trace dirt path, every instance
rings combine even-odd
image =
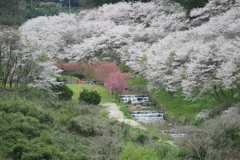
[[[109,118],[117,119],[119,122],[123,122],[128,124],[132,126],[133,127],[144,129],[147,129],[141,125],[141,124],[134,120],[128,119],[125,118],[123,114],[119,109],[121,108],[114,103],[107,102],[109,103],[104,103],[101,105],[109,107],[104,110],[109,113],[109,115],[108,113]]]
[[[109,107],[104,110],[110,114],[108,114],[109,118],[112,118],[118,120],[119,122],[123,122],[128,124],[133,127],[143,129],[145,130],[146,128],[141,125],[141,124],[134,120],[128,119],[125,118],[123,114],[119,109],[121,108],[114,103],[113,103],[107,102],[109,103],[104,103],[101,105]],[[169,144],[175,147],[176,147],[173,141],[167,141]]]

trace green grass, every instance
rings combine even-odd
[[[151,94],[153,99],[159,102],[163,105],[165,106],[166,110],[165,112],[172,116],[176,117],[177,118],[186,118],[189,122],[194,121],[196,114],[200,112],[205,109],[210,109],[214,108],[217,104],[217,101],[211,100],[213,98],[209,97],[206,97],[206,100],[200,100],[190,101],[184,100],[184,97],[171,97],[168,93],[164,91],[160,91],[160,92]]]
[[[60,77],[66,77],[70,79],[71,79],[72,82],[77,82],[78,78],[73,76],[63,75]]]
[[[178,97],[171,97],[168,93],[164,91],[161,91],[157,93],[151,93],[152,97],[157,101],[164,105],[166,109],[166,113],[173,116],[177,118],[181,117],[185,117],[190,123],[195,121],[194,120],[196,115],[200,112],[205,109],[213,109],[217,106],[220,105],[226,101],[230,104],[238,103],[239,99],[238,98],[234,98],[231,92],[232,91],[224,91],[225,95],[229,98],[226,100],[223,95],[221,98],[223,102],[219,102],[209,95],[205,95],[203,99],[199,99],[192,101],[188,101],[183,99],[186,98],[182,96]],[[239,91],[240,90],[236,89],[235,88],[234,93],[238,93]]]
[[[95,90],[102,96],[100,104],[107,102],[109,102],[116,103],[119,107],[120,105],[120,109],[123,113],[125,117],[131,119],[133,118],[131,114],[129,113],[125,103],[124,104],[121,100],[120,102],[117,100],[112,98],[111,94],[108,93],[107,89],[103,86],[99,85],[83,84],[67,84],[67,85],[74,93],[72,99],[77,103],[78,103],[78,99],[80,92],[84,89],[82,88],[89,90]],[[106,107],[99,105],[100,110],[101,109],[105,109]]]
[[[129,82],[129,86],[132,87],[138,87],[142,88],[147,89],[147,80],[146,79],[141,77],[142,78],[133,78],[126,80]]]
[[[100,94],[102,98],[101,97],[101,102],[99,103],[111,102],[118,103],[118,101],[117,100],[112,98],[111,94],[108,94],[108,93],[107,89],[103,86],[99,85],[83,84],[67,84],[67,85],[74,93],[72,98],[74,101],[78,101],[78,99],[80,92],[84,89],[82,88],[89,90],[95,90]]]

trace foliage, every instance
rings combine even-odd
[[[60,84],[56,85],[52,85],[52,91],[56,93],[59,100],[71,100],[73,95],[73,91],[69,88],[68,89],[67,85],[63,84]],[[56,81],[59,82],[61,81],[58,77]]]
[[[211,0],[202,8],[196,8],[190,12],[191,17],[186,17],[186,12],[183,7],[176,3],[168,3],[165,1],[157,1],[153,3],[122,3],[104,5],[98,8],[88,10],[84,10],[77,15],[69,14],[62,14],[52,17],[44,17],[33,19],[23,25],[19,29],[22,37],[27,37],[24,42],[27,41],[30,46],[35,46],[36,42],[43,53],[48,53],[48,57],[62,60],[66,58],[74,62],[81,61],[85,58],[89,63],[93,63],[99,57],[104,57],[105,60],[111,59],[116,56],[117,63],[123,63],[130,67],[132,72],[144,77],[148,80],[148,89],[157,91],[164,90],[168,92],[171,96],[183,95],[189,100],[201,99],[208,95],[213,97],[216,101],[221,102],[228,100],[239,95],[238,56],[238,37],[239,1],[232,2],[227,0],[217,1]],[[109,76],[95,72],[101,76],[100,80],[103,80]],[[102,73],[107,73],[113,66],[108,68]],[[226,93],[231,91],[232,95]],[[198,1],[204,4],[205,1]],[[224,27],[227,25],[231,27]]]
[[[153,101],[156,102],[156,108],[157,106],[160,110],[165,111],[165,114],[169,114],[169,115],[174,117],[177,118],[179,122],[186,123],[191,123],[191,124],[195,123],[195,116],[203,110],[206,109],[212,109],[218,104],[215,100],[214,102],[211,97],[206,96],[204,100],[202,100],[188,101],[184,99],[186,97],[180,96],[176,96],[172,97],[165,91],[160,91],[158,92],[151,92],[150,94]]]
[[[55,143],[47,130],[44,130],[43,125],[52,125],[54,118],[49,114],[43,110],[41,110],[38,104],[17,96],[15,97],[9,97],[6,99],[2,99],[0,104],[1,116],[1,133],[2,136],[1,139],[5,140],[1,142],[1,147],[3,149],[0,154],[5,157],[11,157],[15,159],[30,159],[34,157],[37,159],[43,159],[41,158],[50,159],[58,157],[55,153],[59,149],[55,145]]]
[[[125,117],[129,119],[133,119],[133,116],[130,114],[128,109],[125,104],[123,104],[125,105],[120,107],[120,111],[122,111]]]
[[[119,72],[121,70],[115,65],[117,64],[113,64],[109,62],[104,62],[96,61],[95,64],[95,69],[94,71],[96,79],[103,82],[106,82],[107,78],[109,77],[111,73]]]
[[[155,150],[159,158],[160,159],[164,160],[168,160],[177,159],[175,160],[186,159],[184,158],[185,154],[186,153],[182,153],[184,155],[181,155],[181,151],[182,150],[179,150],[169,144],[169,143],[162,141],[161,140],[160,145],[155,146]]]
[[[185,9],[189,11],[194,8],[197,8],[204,7],[204,5],[209,1],[207,0],[187,0],[189,1],[183,0],[174,0],[174,1],[179,3],[183,6],[184,6]]]
[[[87,89],[83,89],[82,93],[81,91],[79,97],[80,98],[78,98],[81,104],[81,102],[84,102],[88,104],[98,105],[100,103],[101,99],[101,98],[100,94],[96,91],[95,90],[89,91]]]
[[[64,74],[71,76],[76,76],[80,75],[82,71],[81,70],[80,64],[78,63],[66,63],[62,64],[57,64],[57,67],[63,70],[64,71],[63,75]]]
[[[86,80],[94,80],[94,76],[95,78],[94,73],[94,65],[85,63],[83,64],[82,65],[83,69],[83,73],[82,73],[84,76]]]
[[[121,155],[120,160],[129,160],[133,159],[146,160],[158,160],[157,154],[153,148],[149,148],[139,147],[131,145],[127,145],[127,147],[126,145],[123,151],[123,154]]]
[[[209,118],[209,110],[204,110],[202,111],[197,114],[195,119],[197,120],[195,121],[204,121]]]
[[[27,19],[39,17],[37,16],[50,16],[57,15],[59,13],[59,9],[55,8],[57,7],[52,7],[45,5],[47,6],[38,6],[40,7],[33,8],[29,11],[27,13],[27,17],[26,17]]]
[[[57,69],[50,60],[48,56],[41,52],[36,51],[34,55],[33,51],[35,46],[30,46],[22,41],[20,34],[15,30],[10,28],[6,29],[0,30],[0,41],[1,41],[0,45],[1,51],[0,60],[2,65],[4,69],[2,73],[2,80],[1,82],[4,89],[8,83],[11,89],[14,85],[16,87],[29,85],[27,86],[38,86],[42,88],[49,89],[50,83],[54,84],[55,80],[52,76],[57,74]]]
[[[4,69],[1,63],[0,66],[0,76],[1,78],[4,74]]]
[[[204,109],[211,109],[218,103],[226,102],[230,104],[239,101],[240,89],[239,72],[240,68],[239,61],[239,20],[240,14],[239,1],[231,0],[210,0],[203,8],[196,8],[186,14],[186,9],[205,3],[205,1],[198,1],[197,5],[189,3],[197,1],[180,1],[186,5],[185,9],[176,3],[167,3],[173,1],[157,1],[149,3],[128,3],[122,2],[115,4],[110,4],[88,10],[84,10],[78,14],[60,14],[56,16],[43,16],[29,20],[16,30],[1,27],[0,36],[0,58],[4,73],[2,82],[4,87],[16,84],[22,85],[37,86],[47,89],[55,82],[53,76],[60,72],[55,68],[53,59],[67,59],[76,62],[86,58],[88,62],[93,63],[97,57],[102,57],[106,60],[116,56],[117,63],[124,63],[131,68],[132,72],[147,79],[149,91],[155,92],[153,98],[162,100],[158,107],[168,109],[166,113],[172,113],[183,123],[190,121]],[[13,158],[17,158],[16,150],[24,151],[25,147],[16,141],[16,137],[31,139],[41,135],[42,128],[49,130],[50,126],[55,123],[64,125],[61,136],[64,132],[78,134],[72,127],[76,126],[77,131],[81,131],[85,134],[93,131],[92,137],[107,132],[95,132],[95,127],[100,125],[89,125],[90,129],[80,130],[84,125],[76,123],[69,128],[69,123],[81,114],[81,109],[70,105],[65,106],[62,104],[48,101],[49,103],[40,102],[45,105],[36,108],[45,107],[49,109],[55,108],[55,112],[50,113],[43,111],[38,116],[31,118],[26,118],[24,114],[28,109],[24,107],[20,109],[14,105],[13,106],[3,105],[4,115],[16,110],[9,118],[18,117],[20,121],[12,126],[8,124],[0,129],[5,129],[9,126],[16,131],[8,134],[13,137],[11,143],[10,138],[4,137],[4,139],[8,139],[10,144],[5,145],[3,158],[8,158],[9,154],[13,154]],[[226,158],[239,159],[237,152],[239,144],[234,142],[238,139],[239,126],[229,118],[221,117],[215,126],[206,125],[206,131],[200,131],[194,128],[189,128],[191,132],[186,142],[190,145],[185,146],[193,158],[219,159],[219,156]],[[130,129],[122,125],[122,129],[108,128],[109,134],[124,137],[128,140],[131,135]],[[86,150],[78,144],[85,144],[79,137],[75,142],[76,146],[73,150],[65,150],[62,155],[65,159],[69,155],[76,155],[74,149]],[[211,112],[219,115],[230,105],[224,105]],[[54,154],[43,154],[47,157],[42,157],[36,152],[36,157],[45,158],[53,157],[57,159]],[[38,115],[32,113],[36,111],[32,108],[28,115]],[[40,126],[36,130],[32,130],[33,124]],[[218,141],[223,143],[227,148],[221,147]],[[17,149],[12,149],[13,145],[18,143]],[[102,148],[104,154],[111,154]],[[55,153],[49,145],[50,153]],[[10,10],[5,13],[12,16]],[[95,2],[97,6],[103,2]],[[64,138],[60,139],[65,145]],[[13,5],[14,10],[19,8]],[[109,76],[104,74],[103,79]],[[116,149],[117,156],[120,151]],[[221,140],[215,137],[223,137]],[[85,157],[84,151],[81,157]],[[41,93],[35,95],[40,97]],[[9,119],[6,123],[12,122]],[[55,114],[59,115],[51,118]],[[211,121],[207,120],[204,124]],[[19,128],[23,127],[24,131]],[[63,128],[58,126],[55,128]],[[124,145],[120,144],[116,147]]]
[[[119,102],[120,100],[119,98],[123,93],[127,93],[128,91],[128,85],[126,81],[128,79],[133,77],[134,76],[129,73],[115,72],[116,73],[111,73],[107,79],[105,80],[106,86],[110,93],[112,93],[113,97],[115,94],[116,99],[119,99]]]
[[[152,140],[150,136],[148,136],[149,132],[144,130],[135,129],[124,123],[120,123],[115,120],[108,119],[106,113],[100,112],[98,107],[90,105],[77,105],[69,101],[56,101],[50,96],[43,98],[31,97],[26,99],[23,94],[19,95],[15,94],[13,95],[9,94],[0,96],[0,133],[1,144],[0,157],[7,159],[64,159],[68,160],[73,159],[93,159],[97,157],[101,159],[119,159],[122,153],[122,148],[125,146],[126,142],[138,145],[141,144],[145,149],[152,145]],[[33,92],[40,92],[35,95],[42,95],[41,90],[36,90]],[[138,139],[133,139],[133,135],[137,135]]]
[[[185,135],[183,138],[179,139],[176,138],[175,141],[180,147],[185,148],[188,152],[188,157],[211,160],[212,159],[239,159],[240,155],[236,152],[239,150],[239,121],[240,116],[239,108],[239,104],[237,104],[223,112],[222,114],[217,116],[213,119],[208,119],[203,122],[198,128],[191,126],[178,127],[177,132],[184,133]]]

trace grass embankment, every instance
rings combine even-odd
[[[211,97],[206,97],[205,100],[200,100],[190,101],[184,100],[184,97],[180,96],[175,96],[171,97],[167,92],[163,91],[155,92],[153,91],[149,93],[149,94],[152,100],[160,104],[157,106],[171,116],[175,117],[179,120],[183,120],[184,119],[191,123],[194,122],[196,114],[200,112],[205,109],[210,109],[214,108],[217,104],[217,102],[211,100]],[[132,78],[134,79],[129,79],[130,84],[130,88],[142,88],[143,90],[147,90],[147,80],[143,78]],[[175,93],[178,94],[180,93]]]
[[[99,85],[85,84],[67,84],[67,85],[74,93],[72,98],[74,101],[78,101],[79,94],[84,90],[82,89],[86,89],[90,91],[91,90],[95,90],[100,94],[102,98],[101,97],[101,102],[99,103],[111,102],[115,103],[119,103],[118,100],[112,98],[112,95],[108,93],[107,89],[103,86]]]
[[[194,100],[190,101],[184,99],[186,98],[182,96],[175,96],[171,97],[168,93],[164,91],[161,91],[157,93],[152,92],[151,95],[153,99],[161,104],[161,108],[166,111],[165,112],[181,121],[185,120],[191,124],[195,124],[195,118],[198,113],[204,110],[212,110],[212,116],[214,116],[214,114],[220,114],[218,113],[214,113],[219,111],[216,110],[221,110],[226,109],[231,106],[231,104],[237,103],[240,99],[233,97],[231,91],[225,91],[225,95],[221,97],[221,102],[218,101],[211,96],[210,95],[206,95],[201,99]],[[180,93],[176,93],[176,95],[180,95]],[[233,92],[240,92],[237,90]],[[225,96],[227,97],[228,97],[226,100]]]
[[[217,104],[217,102],[215,101],[210,101],[200,100],[190,101],[184,100],[184,97],[171,97],[167,92],[163,91],[156,93],[152,92],[151,95],[153,99],[161,104],[161,109],[165,111],[165,113],[168,113],[169,115],[174,117],[181,121],[182,120],[186,119],[188,122],[192,123],[195,119],[196,114],[197,114],[203,110],[206,109],[210,109],[214,108]]]

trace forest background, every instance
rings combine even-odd
[[[62,12],[69,12],[74,13],[78,12],[82,9],[91,8],[100,6],[104,4],[113,4],[118,2],[122,2],[122,0],[62,0],[64,1],[56,0],[7,0],[9,1],[4,0],[0,0],[0,24],[8,25],[12,25],[11,26],[15,25],[19,26],[20,25],[28,19],[40,16],[48,16],[57,15]],[[198,7],[203,7],[207,2],[207,0],[173,0],[173,2],[177,2],[181,4],[189,13],[191,9]],[[140,1],[143,2],[150,2],[150,0],[143,0],[145,1]],[[138,2],[136,1],[130,1],[133,2]]]

